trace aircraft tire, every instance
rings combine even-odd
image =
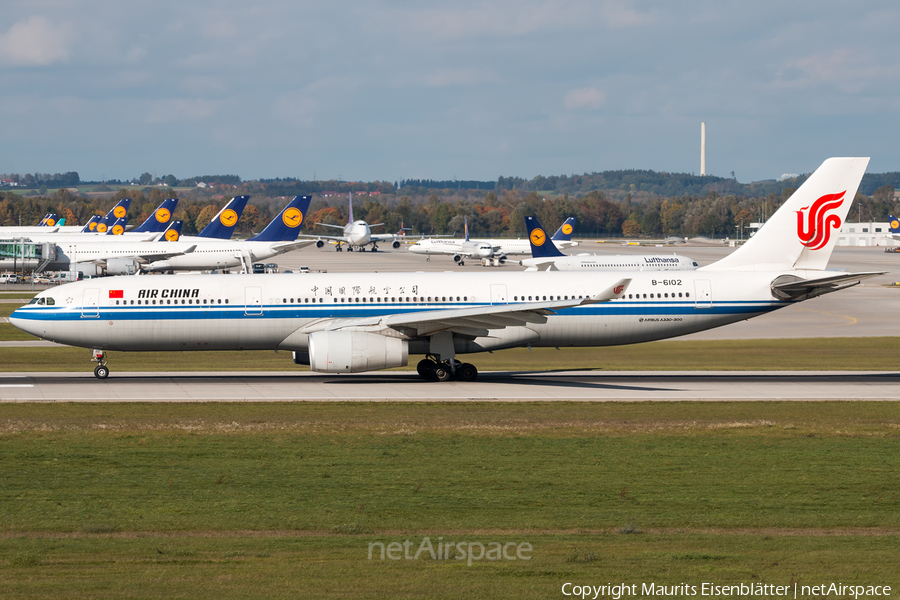
[[[436,364],[433,370],[433,378],[437,381],[448,381],[451,377],[451,371],[446,365],[442,364]]]
[[[429,378],[429,371],[433,368],[434,362],[428,359],[421,359],[417,365],[417,370],[418,374],[424,378]]]
[[[477,369],[475,366],[469,363],[464,363],[457,367],[456,374],[457,378],[462,381],[474,381],[477,377],[478,374]]]
[[[97,365],[94,370],[94,374],[96,378],[101,379],[106,379],[109,375],[109,369],[104,365]]]

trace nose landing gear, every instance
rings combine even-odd
[[[109,369],[106,365],[106,355],[105,350],[99,349],[92,349],[92,362],[100,363],[94,369],[94,376],[99,379],[106,379],[109,375]]]

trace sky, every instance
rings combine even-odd
[[[627,168],[700,174],[700,121],[707,123],[707,174],[753,181],[812,171],[828,156],[872,156],[869,172],[900,171],[900,4],[889,1],[773,1],[683,0],[679,2],[601,1],[433,1],[165,0],[127,2],[102,0],[5,0],[0,33],[0,173],[78,172],[82,180],[131,179],[146,173],[184,177],[234,173],[245,179],[285,177],[366,181],[417,178],[494,180],[499,176],[534,177]]]

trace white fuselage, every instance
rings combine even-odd
[[[420,240],[410,246],[408,251],[418,254],[426,255],[437,254],[458,254],[465,243],[477,244],[491,248],[493,253],[487,256],[531,255],[530,242],[526,239],[471,239],[467,241],[461,238],[431,238]],[[558,248],[566,248],[576,246],[578,242],[566,241],[553,241]]]
[[[314,242],[295,243],[286,241],[270,242],[244,240],[238,241],[193,237],[188,243],[197,247],[191,252],[151,262],[146,269],[151,271],[182,270],[207,270],[239,267],[244,263],[260,262],[289,250],[298,248]],[[171,244],[168,242],[157,242],[161,244]]]
[[[124,351],[274,349],[306,351],[308,332],[323,320],[368,318],[417,312],[511,304],[591,296],[612,285],[622,276],[618,273],[515,272],[495,273],[436,273],[371,273],[244,275],[232,276],[200,275],[141,277],[114,277],[68,284],[40,293],[37,300],[52,298],[53,305],[30,304],[15,311],[9,320],[19,328],[34,335],[68,345]],[[547,315],[546,322],[497,329],[476,337],[454,336],[453,343],[458,354],[525,345],[540,346],[598,346],[635,343],[678,336],[742,320],[791,304],[774,298],[769,285],[778,276],[788,272],[803,277],[808,273],[787,271],[755,273],[687,271],[682,273],[630,272],[631,281],[624,296],[613,301],[567,308]],[[410,338],[409,353],[427,353],[428,338]]]
[[[457,255],[465,257],[480,258],[492,258],[495,254],[494,247],[487,242],[476,240],[454,239],[423,239],[410,246],[409,251],[416,254],[420,254],[429,255],[434,254]]]
[[[519,263],[530,271],[539,270],[576,271],[612,270],[621,271],[641,271],[645,270],[664,271],[677,271],[694,270],[698,269],[698,263],[687,257],[672,255],[571,255],[568,256],[524,259]]]

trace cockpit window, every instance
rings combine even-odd
[[[30,302],[27,304],[30,305],[36,304],[39,302],[39,298],[35,297],[36,298],[32,298]]]
[[[51,297],[47,297],[46,300],[46,304],[49,305],[55,305],[55,300]]]

